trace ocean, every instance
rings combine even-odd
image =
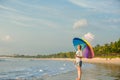
[[[3,58],[5,59],[0,59],[0,80],[45,80],[45,78],[47,78],[51,76],[54,76],[63,74],[67,73],[76,72],[76,69],[72,61],[68,61],[54,60],[39,60],[20,58]],[[97,64],[83,63],[82,69],[83,77],[86,77],[83,79],[87,80],[87,77],[90,80],[120,80],[120,67],[118,66],[102,64]],[[76,73],[73,75],[77,75]]]

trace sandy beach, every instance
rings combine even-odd
[[[106,58],[98,58],[88,59],[84,58],[83,61],[89,63],[96,63],[100,64],[98,63],[103,64],[110,64],[119,65],[120,67],[120,58],[114,58],[110,60],[111,59],[106,60]]]
[[[86,68],[85,71],[83,67],[83,73],[82,80],[96,80],[99,78],[97,77],[95,77],[95,75],[98,76],[98,74],[100,79],[101,78],[100,80],[104,80],[102,79],[109,80],[114,80],[114,78],[113,77],[109,77],[112,75],[104,76],[104,78],[100,76],[103,76],[105,74],[101,73],[104,71],[102,71],[101,66],[104,67],[104,66],[109,70],[107,71],[112,70],[115,71],[119,71],[120,67],[119,69],[120,63],[120,58],[114,58],[110,60],[106,60],[106,58],[100,58],[86,59],[84,57],[83,62],[85,63],[89,63],[94,65],[95,63],[99,70],[100,69],[101,71],[102,72],[97,72],[98,70],[93,70],[93,73],[92,71],[90,72],[94,74],[90,74],[89,71],[90,69],[87,70]],[[45,77],[42,79],[40,80],[75,80],[75,79],[77,76],[77,71],[75,71],[77,70],[66,73],[53,76]],[[52,60],[65,60],[74,61],[74,59],[68,59],[70,58],[65,59],[61,58],[54,58],[56,59],[52,58]],[[106,74],[108,72],[106,71],[105,71]],[[118,80],[116,79],[120,77],[118,77],[115,79]],[[83,64],[84,66],[86,65],[84,64]],[[108,73],[110,74],[109,71]],[[99,65],[100,67],[98,67]],[[111,73],[113,73],[112,71]],[[109,65],[106,65],[107,64]]]
[[[110,59],[102,58],[93,58],[91,59],[83,58],[83,62],[90,63],[96,63],[100,64],[98,63],[103,64],[110,64],[119,65],[120,67],[120,58],[114,58]],[[67,58],[29,58],[27,59],[36,60],[58,60],[71,61],[75,61],[75,59]],[[0,57],[0,59],[7,58],[14,58],[12,57]]]
[[[106,60],[106,58],[93,58],[91,59],[83,58],[83,62],[89,63],[93,63],[104,64],[110,64],[119,65],[120,67],[120,58],[114,58]],[[36,58],[34,59],[41,60],[63,60],[74,61],[76,59],[66,58]],[[32,59],[33,59],[33,58],[32,57]]]

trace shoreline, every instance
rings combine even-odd
[[[82,62],[89,63],[102,64],[108,64],[119,65],[120,67],[120,58],[113,58],[110,60],[106,60],[106,58],[94,58],[90,59],[84,58],[82,60],[84,61]],[[57,60],[70,61],[75,61],[75,59],[67,58],[31,58],[34,60]]]
[[[97,64],[95,63],[100,64],[108,64],[119,65],[120,67],[120,58],[113,58],[110,60],[106,60],[106,58],[94,58],[90,59],[85,58],[81,59],[84,61],[83,62],[89,63],[93,63]],[[67,58],[26,58],[24,59],[37,60],[56,60],[69,61],[75,61],[75,59]],[[12,58],[16,58],[14,57],[0,57],[0,59]],[[21,59],[22,59],[22,58],[21,57]]]

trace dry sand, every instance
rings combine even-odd
[[[108,60],[105,58],[93,58],[91,59],[83,59],[84,62],[91,63],[97,63],[110,64],[120,65],[120,58],[114,58],[110,60],[109,58]]]
[[[83,58],[83,62],[92,63],[99,63],[103,64],[101,63],[106,64],[111,64],[120,65],[120,58],[116,58],[108,59],[108,60],[105,58],[93,58],[91,59]],[[67,58],[35,58],[38,60],[62,60],[75,61],[75,59]]]

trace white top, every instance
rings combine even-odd
[[[76,52],[76,56],[82,57],[82,52],[83,51],[79,50]],[[76,62],[80,62],[80,58],[76,57]]]

